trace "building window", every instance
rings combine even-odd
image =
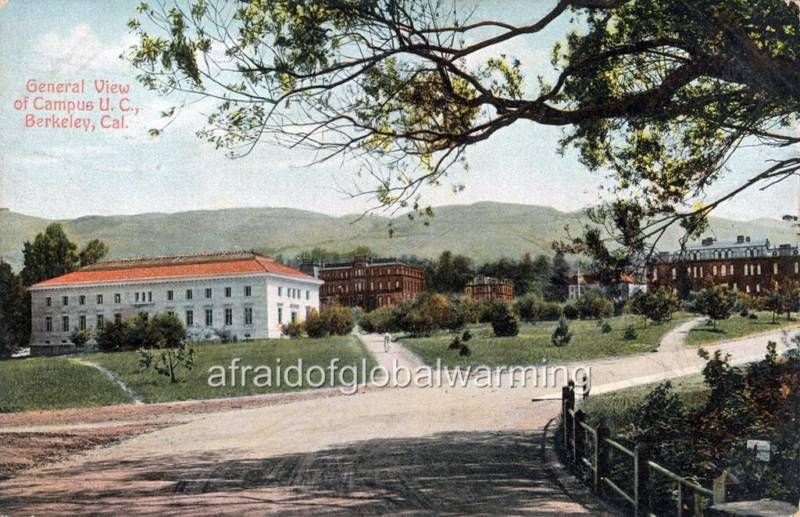
[[[717,275],[717,266],[715,265],[713,266],[712,267],[712,275],[715,276]]]
[[[47,316],[45,319],[45,331],[49,333],[53,331],[52,318],[53,317]]]
[[[114,296],[114,303],[117,304],[121,303],[121,294],[119,293],[115,293]]]
[[[152,291],[148,291],[147,294],[147,298],[148,302],[152,302]]]
[[[96,316],[96,329],[102,329],[104,325],[104,316],[103,314],[99,314],[97,315]]]
[[[310,298],[310,290],[306,290],[306,300],[309,300]]]
[[[746,293],[750,293],[751,292],[750,285],[746,285]]]
[[[778,274],[778,265],[777,263],[773,263],[773,274],[776,275]]]
[[[761,275],[762,271],[761,270],[761,264],[758,264],[757,267],[756,271],[758,275]]]
[[[244,324],[247,325],[252,325],[252,321],[253,309],[250,307],[246,307],[244,310]]]
[[[280,307],[278,307],[278,323],[281,324],[283,323],[283,309]]]
[[[727,276],[727,269],[726,265],[722,265],[721,268],[721,276]]]
[[[120,313],[115,313],[114,316],[114,320],[116,324],[120,324],[122,321],[122,314]]]
[[[79,318],[79,329],[82,331],[86,330],[86,316],[84,315],[80,315]]]
[[[103,296],[102,294],[98,294],[97,296],[96,294],[96,304],[98,305],[102,305],[104,301]]]
[[[167,300],[169,301],[173,301],[174,297],[174,293],[173,290],[168,290],[167,293]]]
[[[79,298],[79,305],[85,305],[86,298],[85,295],[80,295]]]
[[[735,265],[731,264],[729,269],[730,275],[734,276],[734,266]]]
[[[761,289],[760,291],[760,284],[756,284],[756,292],[759,293],[760,293]]]
[[[135,294],[135,303],[138,303],[140,300],[140,294],[141,293],[137,292]]]
[[[225,326],[229,326],[233,325],[233,312],[231,308],[225,308]]]
[[[205,291],[205,298],[209,299],[212,298],[212,288],[206,288]]]
[[[52,301],[51,297],[46,297],[46,306],[49,307],[52,305]],[[795,264],[796,269],[797,268],[797,264]],[[797,272],[796,270],[795,272]]]
[[[231,296],[231,287],[225,287],[224,294],[224,295],[226,298],[230,298]]]
[[[192,326],[194,325],[193,318],[193,310],[186,310],[185,314],[185,318],[186,326]]]
[[[205,323],[207,327],[209,327],[213,326],[213,309],[206,309],[205,312]]]
[[[291,311],[291,321],[292,323],[296,323],[297,319],[297,312],[295,311]]]
[[[193,297],[193,293],[192,289],[187,289],[186,292],[186,298],[187,300],[191,300]]]
[[[252,292],[251,287],[252,286],[244,286],[244,296],[246,297],[250,297]]]
[[[673,280],[677,278],[677,273],[676,268],[673,267],[671,271]]]
[[[69,321],[69,316],[62,316],[62,331],[65,332],[69,332],[70,328]]]
[[[282,296],[282,288],[280,285],[278,288],[278,295],[279,297]]]
[[[67,296],[63,296],[62,299],[62,305],[64,306],[68,306],[69,304],[69,297]]]

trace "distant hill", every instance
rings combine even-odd
[[[335,217],[309,211],[285,208],[244,208],[183,212],[171,214],[151,213],[126,216],[90,216],[61,221],[70,238],[81,244],[97,237],[110,245],[112,258],[182,254],[241,249],[255,249],[289,257],[316,246],[343,252],[359,246],[367,246],[383,256],[415,255],[422,258],[435,256],[447,249],[468,255],[479,261],[520,256],[526,252],[551,254],[551,242],[565,237],[564,226],[569,225],[576,233],[582,225],[582,213],[562,212],[551,207],[483,202],[470,205],[450,205],[436,208],[434,217],[427,227],[420,221],[411,221],[403,215],[392,218],[377,216],[351,216]],[[51,221],[8,211],[0,211],[0,257],[17,269],[22,266],[22,242],[33,239]],[[793,229],[780,220],[760,219],[744,222],[712,217],[710,234],[722,239],[729,239],[741,234],[767,238],[776,243],[796,241]],[[678,228],[662,239],[662,250],[677,247]],[[389,223],[394,235],[389,237]]]

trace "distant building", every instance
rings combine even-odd
[[[495,278],[483,275],[474,277],[467,285],[465,289],[465,295],[469,298],[475,301],[494,301],[511,302],[514,298],[514,289],[513,282],[508,280]]]
[[[577,299],[581,298],[590,291],[595,290],[600,291],[608,295],[617,300],[625,300],[629,299],[639,292],[646,292],[647,285],[636,281],[631,275],[621,274],[618,282],[612,285],[602,285],[592,274],[584,274],[580,275],[576,274],[571,275],[568,290],[568,299]]]
[[[679,292],[695,291],[711,284],[724,284],[734,291],[758,295],[763,294],[770,289],[773,281],[780,283],[789,280],[800,280],[800,258],[797,245],[785,244],[773,246],[768,239],[753,240],[748,236],[739,235],[735,241],[718,241],[713,238],[703,239],[699,245],[691,246],[682,251],[661,253],[648,270],[648,282],[654,286],[668,286]]]
[[[91,331],[100,328],[106,321],[125,320],[138,314],[173,313],[190,329],[215,329],[227,331],[240,339],[280,337],[282,325],[290,321],[303,320],[310,309],[318,309],[320,280],[256,254],[237,252],[201,255],[106,261],[33,285],[30,289],[32,297],[32,347],[62,348],[71,346],[69,337],[74,328]]]
[[[324,264],[317,268],[318,277],[325,282],[320,291],[320,300],[323,307],[337,304],[371,310],[381,307],[392,307],[413,299],[425,290],[425,278],[424,269],[401,262],[394,258],[377,258],[357,257],[350,261]]]

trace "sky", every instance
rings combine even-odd
[[[0,10],[0,32],[4,40],[0,50],[0,173],[0,206],[22,213],[49,218],[73,218],[83,216],[195,210],[251,206],[291,207],[338,215],[359,213],[375,204],[373,200],[348,196],[358,164],[348,161],[309,166],[311,155],[264,142],[248,157],[232,160],[193,134],[201,127],[211,104],[203,101],[184,111],[161,136],[151,139],[146,130],[162,125],[159,113],[176,102],[145,91],[135,80],[133,70],[117,56],[134,41],[126,26],[138,2],[125,0],[9,0]],[[457,172],[453,180],[467,187],[456,195],[447,187],[425,189],[422,202],[435,206],[490,201],[552,206],[561,210],[576,210],[596,203],[607,179],[585,169],[571,151],[559,156],[556,146],[563,130],[521,121],[468,150],[469,173]],[[126,130],[89,132],[24,127],[24,116],[13,104],[28,95],[24,85],[32,79],[51,82],[104,79],[131,85],[131,103],[139,112],[126,116]],[[797,210],[798,186],[788,182],[770,190],[745,192],[716,211],[716,215],[742,220],[777,216]],[[539,70],[548,60],[552,42],[568,30],[566,18],[536,37],[516,39],[500,50],[521,60],[525,71]],[[531,21],[553,2],[542,0],[476,0],[476,17],[488,16],[518,22]],[[772,155],[757,147],[743,150],[731,161],[725,177],[709,193],[711,197],[743,182]],[[519,20],[520,12],[532,20]]]

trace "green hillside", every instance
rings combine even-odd
[[[184,212],[172,214],[152,213],[127,216],[88,216],[62,222],[70,238],[81,244],[97,237],[110,245],[112,258],[182,254],[241,249],[256,249],[287,256],[318,246],[337,251],[348,251],[357,246],[367,246],[382,255],[416,255],[420,257],[432,257],[447,249],[469,255],[480,261],[494,259],[504,256],[517,257],[524,253],[551,253],[550,246],[553,241],[565,237],[564,227],[569,224],[576,232],[581,226],[581,213],[562,212],[550,207],[483,202],[474,204],[439,207],[429,226],[405,217],[353,216],[334,217],[309,211],[285,208],[245,208]],[[23,242],[31,239],[51,221],[5,211],[0,213],[0,257],[18,269],[22,260],[21,250]],[[712,217],[712,234],[725,240],[740,234],[770,238],[774,243],[795,241],[793,230],[782,221],[765,219],[743,222]],[[662,241],[665,250],[676,246],[678,234],[677,228]],[[388,231],[390,221],[394,232],[391,238]]]

